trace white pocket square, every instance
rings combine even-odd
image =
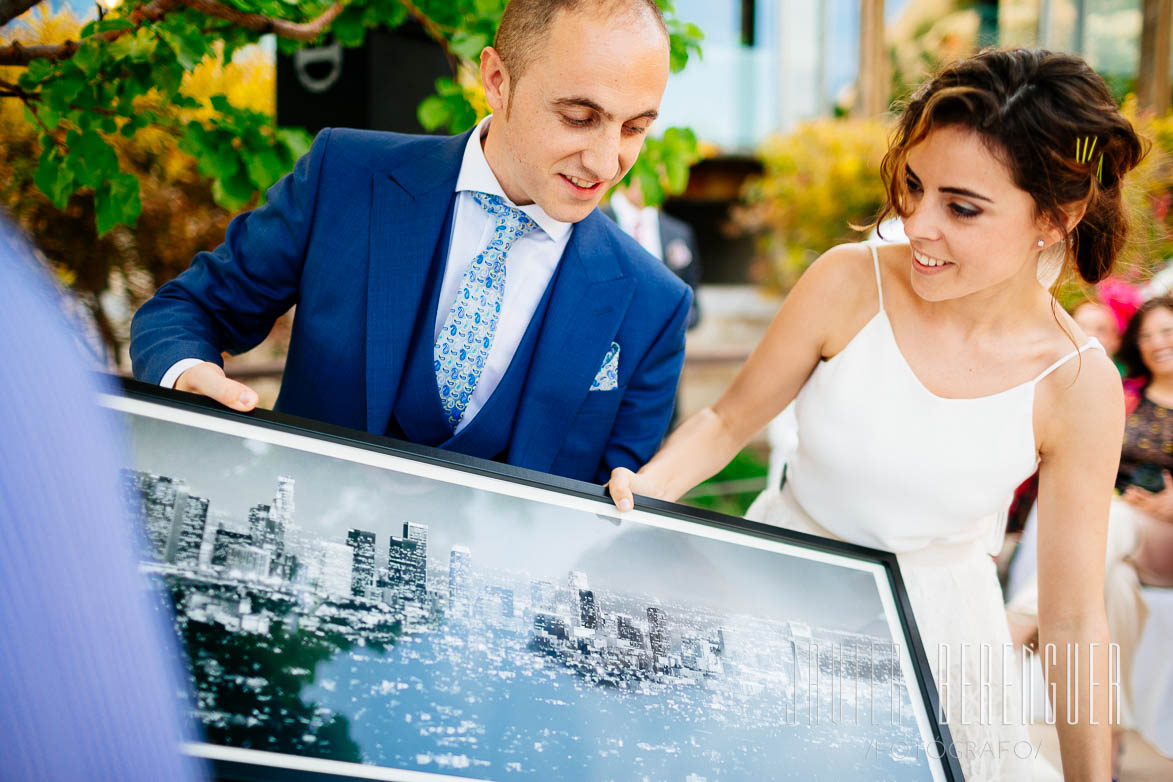
[[[605,355],[601,366],[591,386],[589,391],[606,391],[615,390],[618,386],[617,382],[620,347],[619,343],[613,342]]]

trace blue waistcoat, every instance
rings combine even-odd
[[[547,287],[504,375],[485,404],[466,427],[454,435],[442,408],[434,367],[434,332],[452,230],[455,197],[429,267],[425,306],[420,307],[408,351],[404,372],[386,434],[392,437],[483,458],[505,460],[520,401],[558,270]],[[452,258],[451,263],[462,263],[463,259]]]

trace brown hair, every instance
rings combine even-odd
[[[1139,348],[1139,334],[1147,315],[1155,310],[1163,308],[1173,312],[1173,296],[1163,295],[1145,301],[1131,318],[1122,336],[1120,349],[1116,358],[1125,366],[1125,377],[1130,378],[1141,378],[1146,385],[1151,379],[1151,372],[1142,360]]]
[[[499,25],[493,43],[509,74],[512,83],[516,84],[527,68],[534,56],[541,48],[558,12],[578,12],[586,10],[627,12],[631,14],[650,13],[667,39],[668,33],[660,7],[655,0],[509,0]]]
[[[1086,202],[1085,216],[1065,238],[1067,257],[1073,257],[1081,276],[1092,284],[1107,276],[1128,235],[1128,223],[1122,191],[1124,175],[1138,164],[1147,150],[1128,120],[1121,115],[1102,78],[1079,57],[1042,50],[989,50],[949,65],[923,85],[907,102],[881,168],[887,193],[886,202],[876,224],[893,214],[907,217],[905,171],[908,151],[937,127],[960,126],[976,131],[1006,166],[1016,186],[1032,196],[1038,214],[1061,228],[1067,223],[1064,208]],[[1080,162],[1076,147],[1086,139],[1095,139],[1089,162]]]

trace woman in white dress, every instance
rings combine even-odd
[[[1028,738],[1013,695],[986,713],[973,696],[986,681],[1000,694],[998,653],[1010,641],[993,563],[1013,489],[1039,467],[1039,606],[1041,643],[1057,649],[1051,668],[1064,776],[1070,779],[1109,779],[1108,634],[1103,601],[1105,529],[1124,425],[1120,377],[1109,359],[1054,302],[1046,287],[1069,262],[1090,283],[1107,276],[1126,236],[1121,181],[1143,156],[1143,143],[1119,112],[1102,80],[1077,57],[1038,51],[987,51],[948,67],[918,90],[903,113],[883,166],[889,201],[880,218],[902,216],[910,245],[844,245],[828,251],[803,275],[732,385],[715,404],[684,422],[639,473],[616,469],[609,486],[620,511],[632,508],[635,494],[673,500],[718,470],[795,397],[800,439],[784,487],[762,496],[749,515],[773,524],[897,552],[915,617],[939,687],[948,684],[946,715],[966,779],[1025,779],[1032,773],[1020,747]],[[983,645],[995,653],[988,673],[975,662]],[[1099,685],[1090,709],[1089,674]],[[958,663],[963,646],[971,663],[962,671]],[[964,713],[958,692],[969,687]]]

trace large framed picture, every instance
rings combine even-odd
[[[210,760],[221,779],[533,780],[961,780],[961,775],[893,555],[640,497],[635,511],[619,515],[603,488],[262,411],[243,415],[191,396],[125,381],[122,395],[103,397],[131,444],[121,477],[128,519],[141,526],[147,552],[141,567],[157,582],[160,606],[172,618],[190,684],[189,705],[203,738],[184,750]]]

